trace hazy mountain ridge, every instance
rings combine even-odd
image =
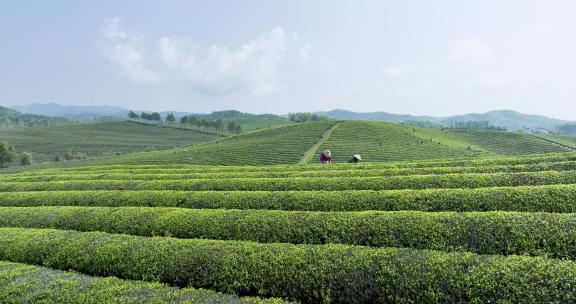
[[[53,117],[63,117],[76,120],[90,120],[105,117],[126,117],[129,110],[119,107],[103,105],[97,106],[79,106],[73,105],[71,106],[52,103],[43,104],[35,103],[21,106],[12,106],[11,108],[23,113],[42,115]]]
[[[58,117],[51,117],[42,115],[30,114],[24,114],[12,109],[0,106],[0,128],[12,128],[49,126],[55,126],[66,125],[72,123],[72,122],[64,118]]]
[[[402,122],[410,120],[415,121],[429,121],[449,126],[451,122],[482,121],[487,121],[496,126],[505,127],[508,131],[529,130],[544,129],[553,130],[559,125],[573,122],[570,121],[552,118],[540,115],[525,114],[510,110],[497,110],[484,113],[472,113],[445,117],[423,116],[418,116],[402,114],[395,114],[384,112],[370,112],[362,113],[338,109],[325,112],[316,112],[319,114],[325,115],[340,120],[373,120],[393,122]]]
[[[552,118],[540,115],[525,114],[510,110],[499,110],[482,113],[472,113],[445,117],[427,116],[421,116],[406,114],[395,114],[381,111],[375,112],[356,112],[339,109],[329,111],[323,111],[315,113],[341,120],[369,120],[393,122],[400,123],[408,121],[428,121],[448,126],[453,122],[480,121],[489,121],[492,125],[503,127],[510,131],[537,131],[543,129],[554,131],[556,126],[573,122],[565,120]],[[114,118],[121,119],[127,117],[128,109],[112,106],[66,106],[53,103],[43,104],[36,103],[22,106],[11,107],[23,113],[49,116],[54,117],[63,117],[75,120],[92,120],[106,118]],[[208,114],[180,111],[163,111],[159,113],[164,117],[170,112],[179,117],[186,115],[198,115],[203,116],[207,119],[258,119],[263,118],[277,120],[287,119],[282,115],[246,113],[234,110],[216,111]]]
[[[22,113],[29,114],[43,115],[53,117],[63,117],[76,120],[91,120],[106,117],[126,118],[130,109],[113,106],[104,105],[94,106],[80,106],[74,105],[70,106],[53,103],[35,103],[21,106],[11,106],[10,108]],[[254,114],[242,112],[235,110],[226,110],[222,111],[214,111],[211,113],[199,113],[183,111],[163,111],[159,112],[163,118],[170,113],[174,114],[177,118],[186,115],[197,115],[205,117],[207,119],[248,119],[259,118],[276,119],[285,120],[282,116],[271,114]],[[137,113],[144,112],[154,112],[145,110],[133,110]]]

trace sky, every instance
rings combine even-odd
[[[390,113],[440,116],[505,109],[572,120],[576,120],[576,1],[540,0],[412,0],[396,1],[374,0],[284,0],[272,1],[242,0],[153,1],[139,0],[110,1],[56,0],[46,1],[16,0],[12,1],[0,0],[0,106],[53,102],[68,105],[112,105],[139,110],[206,112],[231,109],[255,113],[280,113],[345,109],[362,112],[383,111]]]

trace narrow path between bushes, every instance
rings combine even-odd
[[[303,156],[299,161],[298,164],[305,164],[309,162],[315,154],[318,149],[324,142],[330,138],[331,134],[338,126],[342,124],[342,122],[338,122],[334,124],[334,125],[324,132],[318,142],[316,143],[305,152]]]

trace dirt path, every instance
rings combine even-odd
[[[332,131],[336,129],[343,122],[337,122],[330,128],[323,133],[321,138],[318,141],[318,142],[311,147],[304,153],[303,157],[299,160],[298,164],[305,164],[309,162],[315,154],[318,149],[326,140],[330,138]]]

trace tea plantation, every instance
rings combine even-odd
[[[148,153],[133,154],[109,159],[102,162],[108,164],[167,164],[226,165],[264,165],[310,163],[317,163],[320,151],[331,150],[334,161],[338,163],[347,162],[353,154],[360,154],[365,162],[380,162],[426,160],[458,159],[478,157],[524,155],[543,153],[573,152],[576,148],[566,143],[566,138],[556,136],[538,137],[529,134],[497,131],[452,131],[436,129],[425,129],[385,122],[353,121],[323,121],[279,126],[186,147]],[[311,153],[311,157],[305,157]]]
[[[66,302],[97,303],[434,303],[571,303],[576,302],[576,152],[523,155],[514,157],[454,158],[452,153],[488,155],[488,143],[471,151],[448,141],[434,145],[438,159],[391,162],[255,166],[196,165],[179,154],[183,162],[132,164],[92,165],[67,168],[51,168],[0,175],[0,303]],[[280,151],[271,146],[242,160],[247,163],[282,157],[297,161],[301,151],[312,144],[334,122],[322,122],[307,132],[298,125],[269,129],[267,135],[288,140]],[[351,152],[351,147],[335,144],[359,130],[353,125],[341,124],[324,144],[339,153]],[[250,146],[241,136],[195,147],[199,150],[221,144],[223,154]],[[415,142],[419,133],[400,125],[391,138],[400,138],[421,149],[432,144]],[[202,160],[207,156],[182,152]],[[365,155],[379,156],[377,149]]]
[[[132,153],[141,151],[160,150],[197,143],[207,142],[218,139],[218,136],[185,129],[180,129],[167,126],[157,126],[127,121],[119,121],[117,122],[91,123],[61,126],[26,128],[0,129],[0,141],[5,141],[14,145],[18,152],[31,152],[36,163],[52,162],[58,157],[61,161],[65,161],[65,154],[69,154],[76,159],[81,158],[110,157],[117,154]]]

